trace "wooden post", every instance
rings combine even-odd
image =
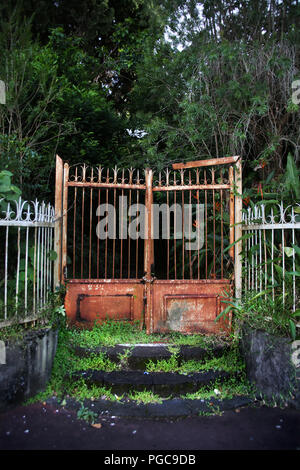
[[[234,173],[233,166],[229,166],[229,178],[230,190],[229,211],[229,215],[230,219],[229,224],[230,225],[229,232],[229,244],[233,246],[229,249],[229,254],[232,260],[234,261],[235,255],[235,248],[233,244],[234,244],[235,238],[235,228],[234,224],[235,220],[235,206],[234,185]]]
[[[145,273],[144,277],[145,283],[145,300],[146,298],[145,316],[146,332],[148,334],[153,332],[152,303],[152,297],[151,293],[152,289],[152,278],[151,267],[153,263],[153,250],[152,227],[152,212],[153,194],[152,189],[153,177],[153,173],[151,169],[147,168],[145,172],[146,193],[145,195],[146,217],[146,234],[144,253],[144,269]]]
[[[61,273],[62,253],[61,249],[62,231],[62,206],[63,184],[63,162],[61,158],[56,154],[56,167],[55,190],[55,220],[54,243],[54,249],[57,253],[57,257],[54,263],[54,290],[61,284]]]
[[[236,163],[235,174],[235,189],[236,193],[235,198],[235,258],[235,297],[240,299],[242,291],[242,239],[241,241],[242,233],[242,162],[240,158]]]
[[[66,162],[64,165],[63,180],[63,202],[62,225],[62,277],[61,281],[63,284],[67,275],[67,226],[68,204],[68,184],[67,186],[69,175],[69,166]]]

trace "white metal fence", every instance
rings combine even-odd
[[[1,244],[0,257],[0,324],[6,324],[12,317],[22,319],[34,318],[39,311],[45,306],[48,300],[50,291],[53,290],[53,260],[56,255],[53,251],[55,210],[51,205],[44,202],[34,201],[26,201],[20,199],[9,203],[0,198],[0,240]]]
[[[253,208],[249,207],[243,214],[244,261],[243,272],[243,288],[244,292],[251,291],[261,291],[270,289],[272,293],[273,301],[279,289],[282,293],[282,302],[285,303],[288,296],[292,296],[292,307],[294,312],[299,301],[299,282],[297,285],[297,278],[299,281],[299,274],[296,269],[297,265],[299,266],[299,232],[296,231],[300,229],[300,204],[296,203],[285,207],[282,201],[280,204],[257,204]]]

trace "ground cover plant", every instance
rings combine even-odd
[[[55,395],[64,404],[66,399],[71,397],[81,401],[85,399],[93,400],[99,398],[115,401],[133,400],[139,403],[161,402],[162,398],[151,391],[133,391],[126,395],[119,395],[112,393],[110,389],[105,387],[100,387],[94,384],[87,385],[83,377],[72,377],[72,373],[88,370],[99,370],[108,372],[124,370],[124,362],[121,357],[118,362],[113,362],[103,353],[91,353],[86,357],[77,356],[74,349],[75,345],[94,347],[100,345],[99,338],[105,338],[108,346],[110,335],[115,328],[122,330],[119,322],[110,322],[95,326],[92,330],[80,330],[68,327],[61,328],[59,336],[58,347],[53,367],[52,376],[46,390],[29,401],[43,401]],[[179,361],[177,343],[180,335],[176,334],[174,343],[170,345],[171,358],[155,362],[149,360],[145,367],[145,373],[156,372],[169,372],[183,374],[211,370],[222,370],[230,372],[238,371],[239,375],[224,382],[228,386],[220,385],[217,381],[209,387],[203,387],[194,395],[187,396],[187,398],[205,398],[207,394],[211,396],[229,396],[229,390],[232,389],[232,393],[239,393],[250,392],[249,385],[245,379],[244,364],[235,345],[218,358],[210,357],[201,361]],[[125,324],[124,329],[126,333],[118,338],[129,340],[140,339],[145,333],[140,331],[134,324],[129,326]],[[208,350],[213,340],[216,345],[219,338],[206,337],[202,335],[193,335],[193,344],[204,346],[207,340]],[[192,339],[182,335],[179,342],[183,344],[186,337],[189,344]],[[113,337],[112,345],[117,343],[117,338]],[[217,389],[217,394],[213,391]]]

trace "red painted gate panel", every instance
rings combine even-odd
[[[227,330],[228,326],[223,321],[215,323],[215,320],[218,315],[227,305],[221,302],[224,297],[224,291],[230,292],[230,284],[228,280],[216,281],[200,281],[178,280],[176,281],[155,281],[152,285],[153,307],[153,321],[152,330],[155,332],[170,332],[193,333],[197,332],[206,333],[216,333]]]
[[[69,319],[73,322],[94,323],[95,321],[112,320],[118,320],[131,322],[142,320],[144,286],[139,281],[131,280],[101,280],[83,280],[82,279],[68,281],[67,290],[65,301],[65,306]]]

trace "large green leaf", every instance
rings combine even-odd
[[[287,159],[286,173],[285,180],[286,188],[291,191],[296,197],[298,201],[300,198],[300,186],[299,175],[298,170],[294,161],[294,159],[290,153],[289,152]]]

